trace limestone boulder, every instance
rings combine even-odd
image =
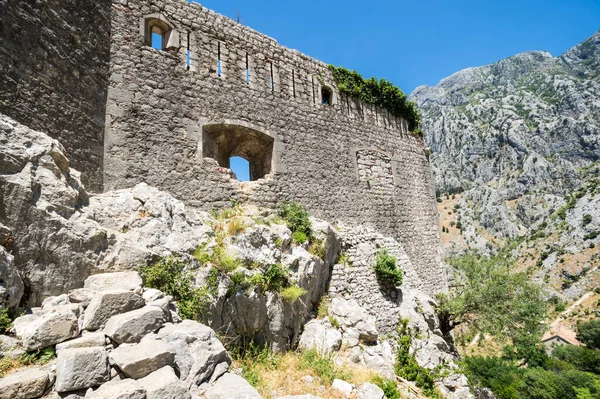
[[[385,399],[385,395],[383,390],[376,385],[371,383],[366,382],[358,387],[356,393],[357,399]]]
[[[340,349],[342,341],[342,333],[336,329],[326,320],[315,320],[310,321],[304,326],[304,330],[300,338],[298,345],[300,349],[313,349],[313,348],[322,353],[332,353],[337,351]]]
[[[146,394],[144,389],[137,380],[130,379],[126,379],[122,380],[112,380],[102,385],[96,390],[90,394],[85,396],[86,399],[146,399]]]
[[[172,366],[175,357],[170,346],[159,340],[148,339],[136,344],[124,344],[115,349],[110,353],[110,357],[123,373],[127,377],[135,379],[142,378],[159,369],[166,366]]]
[[[354,346],[361,342],[377,342],[378,334],[375,318],[367,313],[358,303],[355,299],[344,299],[336,297],[331,300],[331,305],[329,309],[330,316],[334,317],[339,322],[344,334],[344,341],[350,346]]]
[[[39,368],[26,368],[0,378],[0,399],[32,399],[41,397],[44,393],[49,382],[48,372]]]
[[[88,333],[78,337],[61,343],[56,345],[56,353],[60,355],[60,352],[64,350],[76,348],[103,347],[104,347],[106,343],[106,339],[104,333],[99,332],[97,333]]]
[[[141,341],[142,338],[148,334],[156,331],[162,326],[165,321],[165,315],[163,311],[160,307],[150,306],[146,306],[139,309],[113,316],[108,321],[104,329],[104,333],[119,344],[126,343],[135,343]]]
[[[78,288],[80,289],[71,290],[68,295],[70,302],[80,304],[83,308],[87,308],[91,300],[95,293],[96,292],[85,288]]]
[[[109,380],[109,366],[107,353],[104,347],[93,347],[89,348],[74,348],[62,350],[58,353],[56,364],[56,374],[55,389],[59,392],[65,392],[99,386]]]
[[[216,366],[224,362],[229,365],[231,361],[222,343],[218,340],[214,331],[209,327],[197,322],[189,320],[185,320],[181,323],[177,324],[168,324],[158,332],[158,336],[174,350],[175,354],[175,367],[179,370],[181,379],[187,383],[199,385],[210,378],[214,371]]]
[[[72,312],[68,311],[61,312],[57,311],[55,312],[45,313],[39,316],[35,315],[27,315],[17,318],[14,323],[15,334],[21,340],[25,350],[30,351],[41,349],[67,340],[77,336],[79,332],[78,319]]]
[[[82,329],[93,331],[103,328],[108,320],[115,315],[138,309],[144,306],[145,302],[141,296],[137,295],[131,291],[123,289],[102,291],[96,293],[92,298],[85,312]]]
[[[105,273],[92,275],[87,278],[84,283],[84,288],[93,291],[122,290],[127,290],[132,291],[142,285],[142,279],[137,271],[125,271],[123,272]]]
[[[177,377],[172,367],[166,366],[141,379],[137,380],[146,392],[146,399],[190,399],[191,397],[187,385]]]
[[[395,379],[394,366],[396,358],[394,350],[388,341],[383,341],[374,345],[359,345],[351,348],[347,354],[347,357],[353,362],[365,366],[365,367],[378,373],[382,376],[389,379]]]
[[[348,398],[350,397],[352,393],[354,388],[353,385],[345,381],[338,379],[334,379],[332,385],[332,389],[336,391],[344,397]]]
[[[61,295],[49,297],[43,300],[42,305],[42,309],[49,307],[53,307],[57,306],[68,305],[70,302],[68,295],[64,294]]]
[[[206,399],[262,399],[262,397],[255,388],[250,385],[243,377],[230,373],[226,373],[216,381],[213,385],[209,387],[205,393]]]
[[[0,309],[5,308],[13,309],[18,306],[24,291],[24,285],[22,280],[14,265],[14,257],[4,249],[4,247],[0,245]]]

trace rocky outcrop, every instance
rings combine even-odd
[[[3,244],[11,253],[28,290],[27,304],[38,305],[47,297],[82,287],[84,281],[89,275],[110,271],[136,270],[139,264],[156,257],[176,253],[191,253],[198,244],[205,241],[210,228],[202,222],[203,213],[196,213],[168,194],[143,184],[131,189],[101,194],[90,198],[79,179],[79,173],[71,168],[60,143],[42,133],[33,131],[0,114],[0,140],[2,147],[0,154],[0,223],[3,239]],[[10,262],[5,262],[6,255],[0,255],[0,273],[10,273]],[[16,299],[19,295],[19,284],[14,284],[15,293],[11,293]]]
[[[242,377],[228,373],[230,358],[213,330],[197,322],[188,320],[175,324],[166,321],[160,308],[147,303],[137,310],[128,310],[132,299],[112,302],[111,308],[116,314],[109,319],[105,327],[94,326],[93,331],[73,329],[70,322],[64,326],[64,315],[70,315],[78,326],[77,320],[70,308],[71,303],[63,303],[64,296],[48,298],[44,307],[31,309],[32,314],[18,317],[14,322],[17,335],[24,337],[17,343],[29,350],[42,349],[56,345],[56,362],[41,368],[25,368],[0,379],[0,398],[13,398],[31,399],[43,397],[54,398],[94,398],[99,399],[134,398],[186,398],[191,399],[192,394],[207,398],[244,399],[248,397],[262,398]],[[127,291],[144,302],[141,296],[170,298],[157,290],[137,288],[139,295],[131,291]],[[91,277],[86,283],[86,287],[109,288],[104,285],[92,285],[96,277]],[[107,293],[123,293],[125,289],[116,291],[99,291],[94,294],[105,298]],[[110,280],[118,277],[119,273],[101,277]],[[79,315],[79,321],[85,321],[87,310]],[[120,335],[114,331],[127,331]],[[24,328],[28,333],[20,333]]]

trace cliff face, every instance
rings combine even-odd
[[[410,96],[422,113],[426,147],[430,147],[442,224],[450,230],[443,237],[448,253],[471,247],[487,252],[508,238],[523,237],[538,250],[537,259],[541,252],[577,254],[591,251],[590,245],[596,245],[599,211],[585,204],[595,199],[598,171],[596,166],[600,156],[600,30],[590,38],[556,58],[546,52],[535,51],[519,54],[490,65],[462,70],[431,87],[419,86]],[[586,258],[575,269],[595,265],[594,261]],[[561,256],[556,257],[557,265],[547,265],[549,270],[558,270]],[[559,288],[564,274],[555,281]],[[523,244],[519,249],[521,255],[526,252]]]
[[[559,57],[552,57],[549,53],[537,51],[519,54],[491,65],[463,70],[443,80],[434,87],[420,86],[411,95],[411,100],[416,102],[422,112],[426,145],[431,147],[437,188],[441,192],[471,188],[477,185],[495,186],[504,199],[514,199],[539,189],[556,194],[564,194],[580,184],[575,168],[597,161],[600,155],[598,136],[600,121],[600,31],[589,39]]]

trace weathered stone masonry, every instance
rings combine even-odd
[[[102,188],[102,173],[103,143],[106,96],[107,92],[110,42],[110,0],[0,0],[0,113],[7,115],[34,129],[43,131],[57,139],[67,148],[73,167],[84,172],[83,181],[89,189],[99,192]]]
[[[272,207],[282,201],[295,200],[307,206],[315,215],[336,222],[371,225],[380,232],[393,235],[404,247],[429,293],[444,288],[445,278],[440,264],[439,237],[430,165],[419,140],[409,132],[406,121],[393,117],[387,112],[339,94],[325,63],[279,45],[276,41],[194,3],[183,0],[121,0],[90,2],[74,0],[35,0],[35,7],[15,0],[0,0],[2,35],[0,46],[0,110],[35,128],[47,131],[62,141],[77,167],[86,174],[88,186],[96,190],[129,187],[142,181],[168,191],[192,205],[207,209],[227,205],[232,197]],[[231,178],[227,168],[230,156],[238,155],[250,160],[253,182],[242,183]],[[32,39],[27,51],[20,49],[15,29],[31,21],[40,21],[41,33],[23,33]],[[153,30],[163,33],[163,51],[152,48],[149,44]],[[104,143],[97,130],[104,127]]]

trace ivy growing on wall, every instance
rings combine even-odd
[[[386,79],[378,79],[374,77],[365,80],[358,72],[339,67],[333,65],[329,65],[329,69],[332,73],[337,86],[340,92],[349,95],[359,98],[361,101],[387,109],[392,115],[404,118],[408,122],[409,130],[418,135],[423,135],[419,129],[420,117],[415,104],[407,100],[406,96],[402,90]]]

